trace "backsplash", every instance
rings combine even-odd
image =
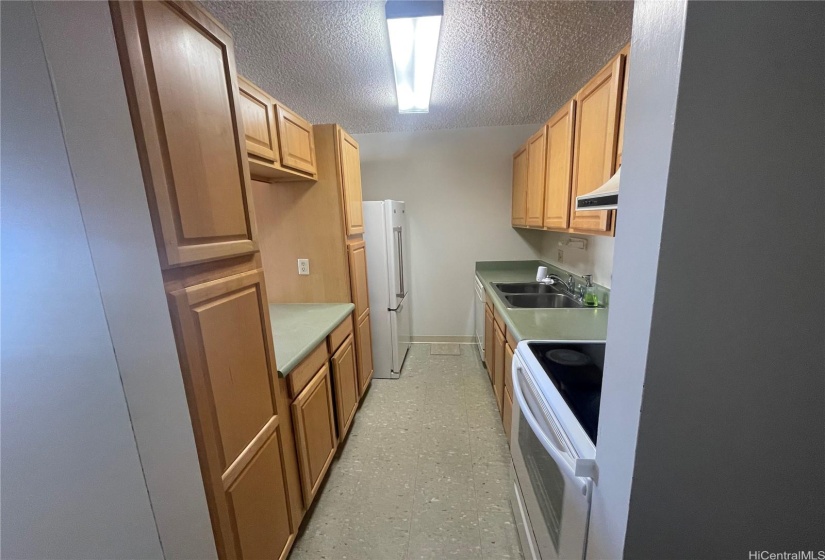
[[[614,238],[601,236],[587,236],[557,232],[543,232],[539,254],[539,258],[572,273],[580,275],[589,274],[593,275],[593,282],[610,289],[613,266]],[[559,246],[560,242],[565,243],[570,237],[584,239],[587,243],[587,249],[583,250],[570,245]],[[559,248],[563,253],[563,261],[559,261]]]

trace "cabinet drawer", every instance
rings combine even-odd
[[[506,335],[506,339],[507,343],[511,348],[514,351],[518,344],[518,341],[513,333],[507,329]]]
[[[329,355],[326,342],[322,342],[297,366],[287,375],[287,378],[290,398],[293,399],[299,394],[323,365],[327,362]]]
[[[353,324],[352,315],[349,315],[330,333],[327,340],[329,352],[332,355],[353,331]]]

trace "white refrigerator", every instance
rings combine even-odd
[[[400,376],[402,367],[411,343],[410,298],[409,291],[410,283],[407,221],[404,201],[363,201],[364,237],[367,260],[369,295],[374,367],[374,378],[396,379]]]

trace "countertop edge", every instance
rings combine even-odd
[[[353,303],[332,304],[335,305],[345,305],[346,310],[341,312],[336,319],[327,325],[324,329],[320,330],[311,343],[306,345],[292,357],[282,363],[278,361],[277,352],[277,348],[275,348],[277,370],[279,377],[286,378],[292,370],[302,362],[319,344],[323,343],[325,338],[351,314],[355,308]]]

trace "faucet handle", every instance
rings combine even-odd
[[[587,274],[582,276],[585,282],[586,287],[591,287],[593,286],[592,279],[592,274]]]

